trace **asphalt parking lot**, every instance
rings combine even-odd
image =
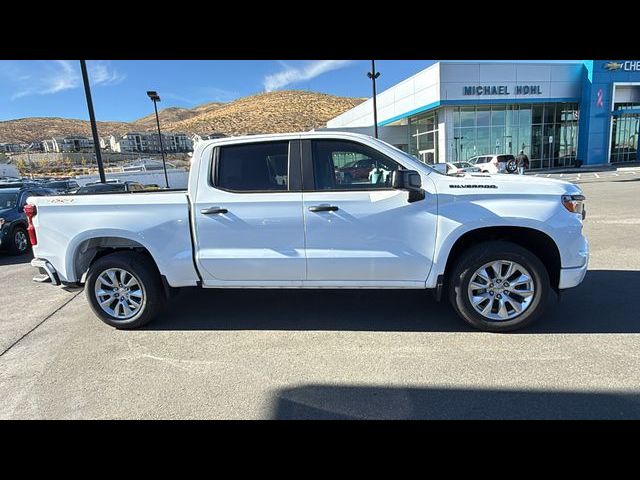
[[[474,331],[457,318],[447,304],[436,304],[428,293],[417,291],[207,291],[189,290],[174,298],[166,312],[142,331],[118,331],[99,322],[90,311],[83,294],[31,283],[30,258],[0,256],[0,418],[211,418],[215,419],[374,418],[478,419],[499,418],[640,419],[640,317],[636,303],[640,290],[640,172],[580,183],[587,196],[586,232],[591,244],[590,269],[583,284],[551,302],[546,316],[528,329],[510,334],[491,334]]]

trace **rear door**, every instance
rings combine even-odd
[[[279,285],[299,285],[304,280],[306,272],[300,167],[300,142],[296,140],[222,145],[214,149],[206,185],[201,181],[194,205],[196,240],[196,256],[205,286],[237,282],[243,285],[269,286],[269,282]]]

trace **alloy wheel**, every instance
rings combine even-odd
[[[144,306],[145,302],[145,293],[141,284],[133,274],[123,269],[117,268],[112,268],[106,270],[99,274],[95,282],[94,288],[96,300],[101,309],[109,315],[119,320],[126,320],[137,315]]]
[[[477,269],[471,277],[468,287],[468,298],[474,310],[490,321],[504,321],[511,320],[525,312],[530,306],[536,294],[533,278],[529,271],[517,262],[506,260],[497,260],[486,264]]]

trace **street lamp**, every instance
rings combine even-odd
[[[148,97],[153,101],[156,118],[157,123],[157,127],[159,138],[161,154],[162,155],[163,167],[165,178],[166,188],[169,188],[168,177],[167,173],[165,156],[163,146],[160,127],[159,118],[157,107],[157,102],[160,101],[160,98],[156,91],[147,91]]]
[[[90,88],[89,80],[85,60],[80,60],[81,71],[82,75],[88,109],[96,157],[97,164],[101,183],[105,183],[106,181],[103,163],[101,155],[101,151],[97,129]]]
[[[374,125],[374,137],[378,138],[377,112],[376,85],[376,79],[380,76],[380,72],[376,72],[375,65],[375,60],[371,60],[371,66],[372,70],[366,74],[372,80],[373,92],[373,103]]]

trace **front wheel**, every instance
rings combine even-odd
[[[449,290],[450,300],[457,313],[469,324],[483,331],[504,332],[522,328],[531,323],[541,315],[546,305],[550,289],[549,273],[538,257],[519,245],[504,241],[493,241],[476,245],[464,253],[451,271]]]
[[[104,323],[119,329],[131,329],[140,327],[151,321],[163,307],[166,301],[159,272],[150,258],[137,252],[116,252],[99,258],[89,269],[85,286],[86,296],[93,311]]]

